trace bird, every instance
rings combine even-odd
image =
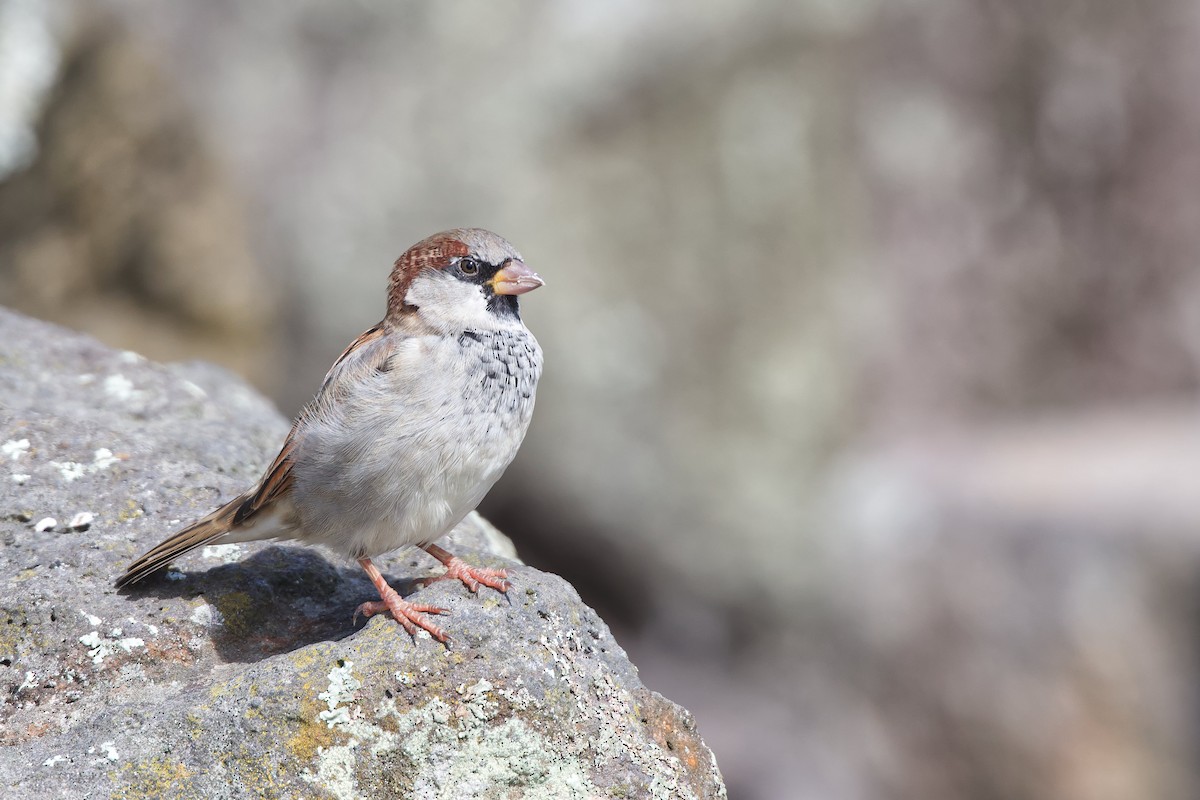
[[[545,284],[507,240],[482,228],[462,228],[435,234],[413,245],[395,261],[388,281],[386,313],[381,321],[358,336],[332,365],[313,399],[298,413],[280,450],[256,484],[202,518],[186,526],[132,562],[116,581],[118,589],[139,582],[187,553],[205,545],[276,539],[322,544],[360,563],[381,597],[361,604],[354,613],[369,617],[386,611],[413,637],[422,629],[444,644],[448,635],[426,615],[448,613],[444,608],[405,600],[388,584],[372,558],[405,546],[418,546],[446,566],[442,578],[459,579],[475,594],[482,585],[504,593],[511,587],[506,569],[471,566],[435,543],[476,507],[515,457],[530,423],[543,362],[541,347],[520,318],[518,297]]]

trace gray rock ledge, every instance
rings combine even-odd
[[[646,688],[603,622],[561,578],[521,565],[510,542],[481,518],[471,516],[450,536],[455,551],[514,569],[509,597],[485,590],[475,597],[457,582],[439,582],[419,590],[420,600],[449,608],[444,626],[453,638],[449,650],[423,634],[414,641],[387,617],[352,624],[351,611],[374,591],[360,569],[319,548],[267,543],[211,548],[182,559],[176,571],[121,593],[111,586],[122,565],[186,520],[204,513],[254,480],[287,431],[286,420],[240,380],[207,365],[162,366],[65,330],[0,309],[0,785],[23,798],[145,797],[530,798],[718,798],[726,795],[716,763],[686,711]],[[402,552],[381,559],[381,567],[403,594],[437,565],[420,553]]]

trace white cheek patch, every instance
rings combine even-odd
[[[446,272],[430,270],[418,275],[413,281],[408,290],[406,301],[425,310],[434,311],[452,308],[462,310],[477,304],[480,308],[485,308],[486,303],[481,287],[459,280]]]
[[[407,292],[406,303],[418,307],[420,316],[425,322],[435,328],[453,331],[469,328],[485,330],[498,328],[500,324],[495,315],[489,313],[483,286],[459,280],[452,275],[443,271],[431,270],[422,273],[414,279]]]

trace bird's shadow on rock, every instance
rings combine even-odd
[[[239,561],[192,573],[174,580],[159,575],[142,584],[121,591],[131,596],[148,595],[163,599],[203,597],[212,609],[209,631],[219,657],[226,662],[251,662],[323,641],[341,640],[366,624],[366,618],[355,615],[355,609],[365,601],[378,599],[378,594],[364,572],[356,566],[335,564],[314,548],[273,545]],[[401,580],[387,575],[389,584],[404,596],[420,587],[416,579]]]

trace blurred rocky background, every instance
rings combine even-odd
[[[381,315],[387,268],[406,246],[439,228],[480,224],[510,237],[549,283],[522,307],[548,358],[535,423],[519,460],[483,508],[532,564],[564,574],[612,626],[649,685],[693,711],[735,798],[1190,798],[1200,793],[1200,405],[1200,7],[1190,0],[1025,2],[844,0],[458,3],[0,0],[0,302],[162,359],[210,359],[239,371],[294,414],[347,341]]]

